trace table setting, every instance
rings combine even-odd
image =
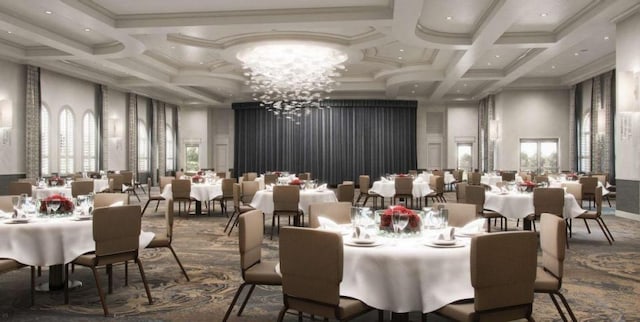
[[[372,186],[369,190],[370,192],[375,193],[385,198],[392,198],[395,194],[395,178],[404,176],[402,175],[390,175],[380,177],[380,180],[373,182]],[[413,183],[412,193],[415,198],[420,198],[425,196],[429,194],[434,191],[429,186],[429,180],[427,177],[426,181],[423,175],[419,175],[414,178]]]
[[[332,190],[328,189],[326,184],[322,184],[318,185],[314,180],[300,180],[297,182],[291,180],[288,184],[292,184],[300,186],[300,194],[299,209],[307,213],[310,205],[316,203],[333,202],[337,202],[337,198],[335,194]],[[276,185],[267,185],[264,190],[260,190],[256,192],[250,204],[253,208],[261,210],[263,213],[272,214],[274,206],[273,201],[273,187]]]

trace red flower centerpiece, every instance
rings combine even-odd
[[[578,175],[574,173],[571,173],[566,175],[567,180],[576,181],[578,180]]]
[[[289,185],[301,185],[302,183],[302,181],[301,180],[296,178],[296,179],[291,180],[289,183]]]
[[[523,182],[519,184],[521,185],[519,186],[526,187],[526,191],[530,192],[533,191],[533,188],[536,187],[536,183],[532,181],[528,180]]]
[[[194,175],[196,176],[192,176],[192,183],[199,183],[203,182],[203,177],[200,175]]]
[[[384,210],[384,211],[380,216],[380,230],[392,232],[394,231],[393,226],[393,214],[398,212],[400,216],[405,216],[409,217],[408,224],[402,232],[417,232],[421,231],[422,224],[420,216],[413,211],[404,207],[400,205],[394,205]]]
[[[60,202],[60,206],[57,212],[63,212],[61,213],[69,212],[73,211],[74,206],[72,201],[65,197],[59,194],[54,194],[46,198],[41,201],[40,209],[40,212],[47,212],[47,207],[48,203],[52,201],[56,201]]]
[[[48,179],[48,183],[50,186],[57,185],[64,185],[64,179],[60,177],[56,176],[53,176]]]

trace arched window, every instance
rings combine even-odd
[[[591,160],[591,114],[587,112],[584,116],[580,125],[580,133],[579,158],[579,171],[584,172],[590,172]]]
[[[50,174],[50,162],[49,153],[50,135],[49,131],[50,125],[50,116],[48,108],[42,104],[41,109],[40,124],[41,128],[40,143],[41,149],[40,153],[41,165],[41,174],[46,175]]]
[[[74,172],[74,117],[72,111],[68,108],[63,108],[59,117],[59,153],[60,161],[59,172],[62,174],[69,174]]]
[[[138,170],[140,172],[149,172],[149,150],[148,152],[149,147],[147,133],[147,129],[145,124],[142,120],[138,120]]]
[[[176,170],[174,169],[175,161],[175,148],[173,130],[168,124],[166,127],[166,167],[167,171]]]
[[[90,111],[84,114],[83,121],[82,151],[83,162],[82,171],[96,171],[96,121],[93,112]]]

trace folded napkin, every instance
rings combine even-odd
[[[484,226],[486,222],[485,218],[481,218],[470,222],[463,226],[463,227],[459,228],[459,232],[463,234],[471,235],[480,233],[484,232]]]
[[[353,232],[352,237],[352,239],[359,240],[373,240],[373,236],[366,231],[366,229],[361,229],[360,227],[356,227]]]
[[[385,178],[386,177],[381,177],[380,180],[380,181],[384,183],[388,182],[390,181]]]
[[[270,185],[266,185],[265,189],[268,191],[273,191],[274,184],[268,184]]]
[[[328,218],[321,216],[318,217],[319,227],[322,229],[328,230],[339,231],[340,229],[340,225],[339,225],[334,221]]]
[[[115,202],[109,205],[109,207],[111,207],[124,206],[124,202],[122,201],[119,201]]]
[[[423,177],[418,176],[420,177],[417,177],[414,181],[414,183],[422,183],[425,181],[421,178]]]
[[[323,184],[319,186],[315,189],[318,191],[325,191],[327,188],[327,184]]]
[[[447,228],[437,236],[436,240],[441,241],[446,241],[455,240],[455,234],[454,236],[455,230],[455,228],[453,227],[449,227]]]
[[[13,212],[5,212],[1,210],[0,211],[0,218],[4,218],[4,219],[8,218],[12,218],[13,214]]]

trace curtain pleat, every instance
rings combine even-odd
[[[132,93],[128,93],[127,108],[127,169],[134,172],[134,174],[137,174],[138,165],[137,140],[137,95]]]
[[[386,173],[397,173],[415,169],[417,164],[416,147],[416,101],[340,100],[324,102],[332,108],[306,110],[306,115],[293,119],[279,117],[253,103],[238,103],[233,105],[235,113],[235,165],[236,173],[274,171],[311,172],[313,177],[333,185],[345,180],[356,181],[361,174],[369,174],[374,178]]]
[[[569,171],[573,172],[577,171],[577,124],[575,116],[576,114],[576,85],[572,85],[570,89],[569,98],[569,156],[570,166]]]
[[[109,88],[104,85],[98,85],[97,91],[96,110],[96,116],[97,132],[98,134],[96,147],[99,149],[98,154],[98,161],[97,168],[93,171],[100,169],[109,169],[108,164],[108,159],[109,143],[107,139],[109,136],[107,122],[109,122],[109,105],[108,101],[109,97]]]
[[[40,123],[41,111],[41,97],[40,74],[40,68],[30,65],[26,65],[26,83],[25,112],[26,123],[25,136],[26,161],[25,170],[27,178],[36,178],[40,176],[41,168],[41,161],[40,136],[41,127]]]

